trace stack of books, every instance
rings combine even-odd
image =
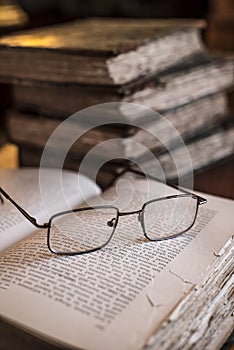
[[[225,91],[234,85],[233,76],[234,65],[232,61],[209,57],[200,37],[204,22],[191,20],[101,19],[87,19],[30,30],[0,39],[0,82],[12,85],[12,108],[8,113],[8,128],[11,141],[19,146],[21,166],[39,166],[44,147],[52,134],[62,121],[75,112],[86,109],[80,114],[84,116],[76,123],[77,133],[82,135],[67,152],[64,167],[71,169],[78,169],[85,155],[93,149],[94,161],[100,160],[101,167],[98,172],[97,182],[104,188],[110,185],[120,169],[130,162],[151,168],[151,162],[146,156],[149,150],[159,161],[168,179],[174,180],[178,175],[168,151],[172,149],[180,155],[180,148],[175,138],[178,131],[186,143],[195,172],[232,155],[234,150],[234,128],[228,117],[228,103]],[[62,137],[54,150],[49,162],[49,166],[56,166],[64,145]],[[172,126],[177,132],[165,132],[162,120],[154,111],[159,112]],[[188,165],[183,158],[179,162],[180,174],[187,175]],[[92,166],[84,168],[89,176],[94,177],[96,170]],[[67,133],[68,139],[74,128],[74,122]],[[127,107],[128,103],[135,104],[133,110]],[[104,104],[97,107],[87,108],[97,104]],[[110,101],[114,105],[104,105]],[[159,140],[163,135],[163,142]]]

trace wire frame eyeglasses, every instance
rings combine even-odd
[[[117,207],[110,205],[102,205],[75,209],[54,214],[50,219],[48,223],[38,224],[36,219],[31,216],[22,208],[0,187],[0,193],[14,205],[35,227],[47,229],[47,242],[49,250],[53,253],[61,255],[76,255],[90,253],[99,250],[108,244],[113,236],[121,216],[132,215],[136,215],[139,222],[142,228],[145,238],[150,241],[159,241],[174,238],[188,231],[195,224],[199,206],[207,202],[206,199],[172,184],[168,183],[166,184],[179,190],[183,194],[174,195],[153,199],[144,203],[140,210],[121,212]],[[136,170],[130,169],[126,170],[145,177],[146,175]],[[147,175],[151,179],[160,181],[152,176]]]

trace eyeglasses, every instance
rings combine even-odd
[[[121,216],[136,215],[141,226],[145,237],[148,241],[159,241],[174,238],[188,231],[195,224],[199,206],[206,203],[207,200],[176,185],[166,182],[166,184],[182,192],[182,194],[167,196],[150,200],[144,203],[141,209],[133,211],[120,211],[117,207],[110,205],[101,205],[76,209],[57,213],[53,215],[47,223],[40,225],[35,218],[31,216],[22,208],[0,187],[0,193],[14,205],[36,228],[47,228],[47,243],[49,250],[53,253],[60,255],[79,255],[93,252],[99,250],[104,247],[109,243],[113,236]],[[121,173],[129,172],[161,182],[162,181],[150,175],[146,175],[140,171],[132,169],[126,169]],[[3,199],[0,198],[3,204]]]

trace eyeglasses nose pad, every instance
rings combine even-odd
[[[140,212],[138,215],[138,220],[141,224],[142,223],[143,217],[143,212]]]
[[[107,226],[112,227],[114,227],[116,222],[116,218],[112,218],[111,220],[107,222]]]

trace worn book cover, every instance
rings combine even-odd
[[[233,156],[234,152],[234,130],[233,123],[228,119],[222,124],[207,130],[203,129],[193,137],[189,137],[182,142],[178,139],[176,133],[172,139],[170,139],[168,133],[162,130],[160,134],[161,141],[151,135],[137,134],[133,138],[123,140],[122,145],[118,142],[112,142],[110,147],[104,143],[95,151],[91,151],[90,158],[89,167],[83,165],[83,171],[89,176],[98,182],[102,188],[107,188],[118,175],[119,171],[132,162],[145,169],[150,173],[157,176],[161,176],[163,170],[164,177],[173,181],[177,181],[178,177],[185,178],[191,174],[191,170],[196,173],[208,168]],[[23,166],[39,166],[40,164],[43,151],[43,147],[38,144],[28,144],[25,137],[24,142],[18,140],[18,144],[20,148],[20,164]],[[82,162],[85,153],[92,149],[84,138],[82,145],[82,140],[79,142],[68,152],[63,164],[64,168],[78,170]],[[60,154],[61,148],[51,149],[51,155],[46,157],[47,166],[58,167],[60,159]],[[146,153],[142,152],[142,145],[144,142],[147,147],[152,146],[152,155],[148,149]],[[100,169],[95,166],[96,161],[104,166]],[[185,147],[188,155],[190,162],[188,162],[188,157],[185,157]],[[110,161],[106,163],[109,159],[109,155],[113,156]],[[121,149],[120,145],[124,154],[120,155]],[[163,139],[166,144],[161,144]],[[96,171],[98,171],[98,175],[96,179]],[[155,159],[158,162],[156,167]]]
[[[49,84],[45,82],[38,83],[38,82],[26,80],[20,82],[16,82],[12,87],[12,99],[15,107],[19,110],[45,115],[62,119],[74,113],[83,109],[100,103],[119,102],[128,102],[140,104],[154,109],[158,112],[163,112],[193,101],[206,95],[209,95],[234,86],[234,66],[233,62],[229,60],[207,58],[193,61],[189,61],[185,64],[173,68],[157,75],[142,79],[140,81],[117,88],[110,87],[82,86],[79,84]],[[137,117],[129,117],[125,119],[128,121],[136,121]]]
[[[199,35],[200,28],[204,26],[204,21],[195,20],[111,19],[84,19],[63,24],[30,30],[26,32],[0,38],[0,75],[8,79],[24,78],[42,81],[113,85],[121,85],[137,79],[143,76],[160,71],[203,52],[204,48]]]
[[[133,112],[134,121],[129,120],[129,124],[122,124],[112,123],[111,115],[105,105],[97,107],[81,120],[78,117],[76,122],[66,122],[68,136],[70,131],[74,129],[81,135],[77,141],[72,146],[71,152],[79,159],[97,145],[102,145],[95,153],[100,158],[107,153],[112,159],[118,158],[136,159],[144,155],[145,147],[149,150],[155,149],[159,152],[172,145],[176,142],[178,135],[187,140],[195,135],[202,133],[215,127],[221,123],[227,118],[228,110],[227,98],[224,94],[220,93],[219,94],[209,95],[174,109],[169,110],[160,116],[154,112],[146,114],[140,116],[142,120],[140,123],[137,119],[137,112]],[[61,125],[61,121],[50,117],[12,110],[7,112],[8,128],[8,133],[11,141],[18,145],[44,149],[46,142],[55,130]],[[94,117],[106,119],[107,124],[102,125],[102,121],[100,120],[101,126],[93,128],[93,124],[86,119]],[[63,149],[64,145],[64,135],[61,136],[56,149]],[[109,146],[108,141],[111,141],[111,149]],[[122,123],[124,123],[124,114]]]

